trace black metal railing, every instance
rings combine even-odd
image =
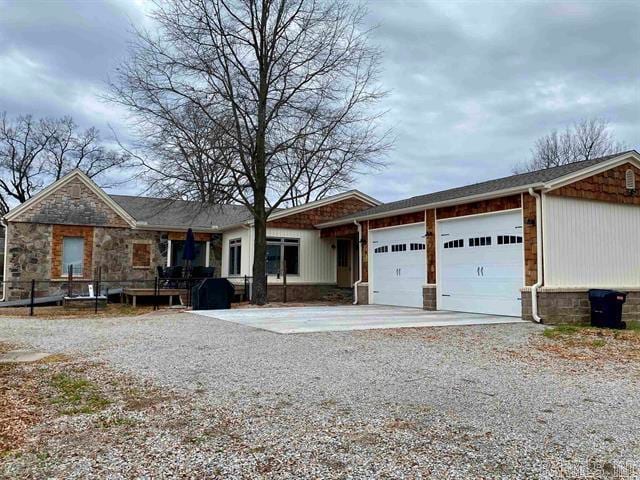
[[[25,308],[29,315],[33,316],[38,307],[83,301],[83,307],[91,306],[94,313],[112,303],[125,303],[128,297],[136,294],[146,299],[146,305],[151,304],[153,310],[158,310],[166,298],[170,304],[175,295],[179,297],[183,306],[192,307],[192,290],[203,280],[210,277],[185,276],[181,277],[149,276],[142,276],[138,278],[105,278],[102,267],[97,267],[89,278],[74,274],[73,267],[70,267],[65,277],[23,280],[14,280],[8,279],[1,282],[6,301],[0,303],[0,307]],[[254,277],[244,276],[228,279],[235,285],[237,298],[246,301],[252,301]]]

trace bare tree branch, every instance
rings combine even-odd
[[[249,209],[255,221],[254,302],[265,303],[265,277],[266,225],[269,214],[283,204],[294,205],[324,196],[348,186],[356,175],[383,166],[382,157],[390,145],[389,133],[381,130],[377,102],[386,94],[378,86],[380,51],[369,45],[370,31],[363,26],[364,9],[347,0],[168,0],[158,4],[152,16],[159,29],[157,34],[139,30],[128,61],[120,67],[112,84],[110,99],[128,108],[134,114],[141,151],[135,155],[147,171],[147,179],[155,190],[183,198],[194,198],[213,203],[241,203]]]

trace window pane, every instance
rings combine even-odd
[[[267,274],[271,275],[275,275],[280,272],[281,254],[281,245],[267,245],[266,254],[266,266]]]
[[[286,273],[296,275],[299,273],[299,250],[298,245],[284,245],[284,259],[286,263]]]
[[[68,274],[69,265],[73,265],[73,275],[83,275],[83,265],[84,239],[81,237],[63,237],[63,273],[64,275]]]
[[[171,266],[184,266],[186,261],[182,258],[183,256],[184,246],[185,242],[183,241],[177,241],[173,240],[171,247]],[[197,241],[195,244],[195,257],[192,262],[192,266],[205,266],[206,254],[206,242]]]
[[[235,247],[236,252],[235,257],[235,272],[233,272],[237,275],[240,275],[241,271],[241,246],[239,245]]]

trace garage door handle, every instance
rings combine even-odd
[[[484,268],[482,267],[481,266],[480,271],[481,276],[484,276]]]
[[[477,267],[477,276],[480,276],[480,267]]]

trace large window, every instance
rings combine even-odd
[[[241,239],[234,239],[229,241],[229,276],[236,276],[241,274]]]
[[[267,238],[266,268],[268,275],[277,275],[284,272],[284,266],[286,263],[286,273],[289,275],[299,275],[299,239],[275,238]]]
[[[62,268],[63,275],[67,275],[69,271],[69,267],[73,266],[73,276],[83,276],[84,239],[83,237],[63,237]]]
[[[185,261],[183,256],[185,241],[179,241],[173,240],[171,243],[171,266],[185,266]],[[195,257],[191,264],[193,266],[206,266],[206,250],[207,242],[199,241],[195,241]]]

